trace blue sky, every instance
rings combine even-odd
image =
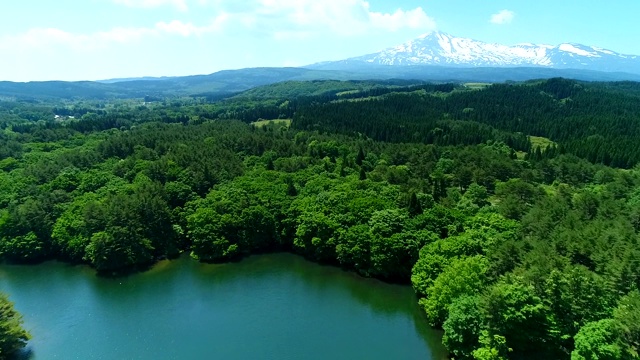
[[[120,77],[169,76],[212,73],[219,70],[263,66],[299,66],[321,61],[336,60],[370,53],[405,42],[429,31],[436,30],[484,41],[511,44],[526,42],[553,44],[574,42],[597,46],[628,54],[640,54],[640,26],[636,19],[640,13],[640,1],[635,0],[399,0],[48,0],[3,1],[0,5],[0,80],[22,81],[45,80],[94,80]]]

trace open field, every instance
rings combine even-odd
[[[478,83],[470,82],[468,83],[464,83],[464,86],[469,89],[480,90],[485,88],[491,85],[491,83]]]
[[[553,145],[556,146],[557,144],[549,139],[544,137],[530,136],[529,136],[532,146],[532,150],[536,150],[534,149],[539,148],[542,150],[546,149],[548,147]]]
[[[253,125],[259,128],[261,128],[268,125],[277,125],[275,124],[283,125],[287,127],[291,126],[291,119],[274,119],[272,120],[262,120],[251,123]]]

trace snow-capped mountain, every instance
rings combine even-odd
[[[640,73],[640,56],[626,55],[602,48],[573,43],[566,43],[555,46],[551,45],[523,43],[511,46],[484,42],[466,38],[457,37],[441,32],[430,32],[404,44],[375,53],[345,60],[337,63],[354,65],[358,63],[366,63],[374,65],[429,65],[479,67],[543,67],[561,69],[585,69],[597,71]]]

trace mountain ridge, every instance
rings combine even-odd
[[[610,72],[623,72],[640,74],[640,56],[620,53],[604,48],[576,43],[564,43],[557,45],[522,43],[514,45],[505,45],[497,43],[489,43],[469,38],[457,37],[444,32],[435,31],[421,35],[417,38],[396,46],[388,48],[378,52],[334,62],[327,62],[315,64],[309,67],[320,67],[328,69],[334,64],[338,69],[340,64],[349,64],[399,66],[434,65],[461,67],[535,67],[561,69],[580,69]]]

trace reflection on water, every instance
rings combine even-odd
[[[290,254],[274,254],[251,257],[239,263],[216,265],[202,264],[185,257],[172,261],[163,261],[147,272],[120,278],[102,278],[86,267],[52,263],[33,266],[0,266],[0,289],[9,293],[34,337],[27,351],[20,360],[65,359],[105,359],[122,358],[145,359],[217,358],[232,359],[348,359],[357,358],[380,359],[444,359],[446,355],[440,343],[442,334],[429,328],[416,303],[411,287],[386,284],[332,267],[316,265]]]
[[[33,359],[35,355],[33,351],[32,347],[28,347],[24,349],[15,354],[13,358],[15,360],[28,360]]]

